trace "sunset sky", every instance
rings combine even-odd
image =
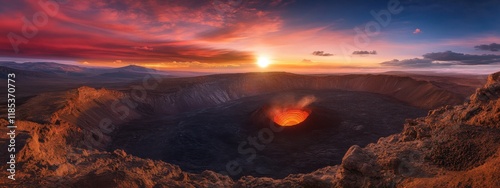
[[[500,70],[500,0],[473,1],[459,0],[447,0],[436,2],[428,0],[376,0],[372,1],[300,0],[161,0],[136,1],[130,0],[90,1],[4,0],[0,9],[0,61],[47,61],[88,66],[100,66],[117,67],[132,64],[167,70],[202,70],[223,72],[275,70],[321,72],[344,70],[465,70],[488,73]],[[258,58],[268,60],[269,65],[260,67],[257,63]]]

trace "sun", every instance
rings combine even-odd
[[[262,68],[264,68],[268,67],[271,62],[269,58],[265,57],[259,57],[257,60],[257,65]]]

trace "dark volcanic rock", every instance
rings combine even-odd
[[[324,166],[340,164],[343,156],[351,145],[365,145],[376,140],[380,137],[396,133],[402,130],[401,123],[408,117],[419,117],[426,113],[422,110],[408,106],[380,95],[362,92],[340,91],[291,90],[287,92],[270,94],[244,98],[213,107],[178,115],[144,119],[140,119],[124,125],[115,135],[110,150],[119,149],[125,149],[130,154],[144,158],[156,159],[179,165],[183,170],[199,173],[205,170],[226,171],[226,165],[232,161],[237,161],[242,168],[242,172],[231,176],[237,178],[244,175],[263,176],[278,178],[282,178],[294,173],[308,173]],[[295,126],[282,128],[278,131],[272,131],[277,125],[272,122],[266,114],[269,105],[276,99],[287,98],[292,93],[299,99],[304,96],[313,95],[319,100],[307,107],[311,110],[310,116],[303,122]],[[249,140],[256,140],[257,144],[251,144]]]

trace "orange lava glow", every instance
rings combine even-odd
[[[273,118],[273,121],[277,124],[281,126],[294,126],[306,120],[310,114],[310,111],[303,109],[286,109],[276,114],[275,114]]]

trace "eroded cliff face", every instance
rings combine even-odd
[[[89,133],[85,126],[96,126],[111,113],[107,108],[117,99],[127,99],[127,92],[121,92],[84,88],[61,95],[52,95],[47,98],[70,99],[68,103],[59,103],[46,109],[50,116],[42,117],[37,124],[29,120],[17,122],[21,137],[25,138],[18,154],[19,171],[15,182],[0,182],[11,187],[24,187],[28,185],[36,185],[42,187],[372,187],[426,187],[430,186],[473,187],[500,187],[500,132],[499,128],[500,120],[500,72],[490,76],[486,85],[474,94],[469,102],[456,106],[447,106],[431,111],[427,117],[407,121],[403,132],[380,139],[377,143],[370,144],[366,147],[352,146],[345,155],[340,165],[326,167],[307,174],[292,174],[283,179],[259,178],[248,176],[235,180],[223,175],[209,171],[197,174],[183,172],[179,167],[160,161],[154,161],[129,155],[121,150],[106,152],[99,149],[99,144],[88,143],[86,138],[103,136]],[[247,82],[226,82],[233,83],[222,86],[196,85],[167,94],[153,94],[155,100],[139,104],[137,108],[132,108],[126,118],[135,118],[147,114],[167,111],[148,111],[145,107],[159,105],[166,105],[193,106],[209,101],[216,103],[229,100],[233,97],[241,97],[279,86],[288,89],[298,87],[321,87],[307,82],[300,82],[293,79],[297,75],[288,75],[292,81],[283,82],[281,78],[276,80],[262,75],[250,75],[260,79],[257,85]],[[320,81],[327,78],[317,78],[319,83],[337,87],[342,83],[347,85],[343,89],[374,90],[382,86],[387,88],[379,90],[395,96],[411,95],[411,91],[403,89],[400,81],[385,81],[375,75],[376,79],[354,78],[350,81]],[[454,96],[436,88],[435,97],[417,92],[415,99],[436,100]],[[238,87],[244,88],[242,93],[228,89]],[[6,166],[2,164],[0,174],[6,175]],[[1,128],[5,129],[7,122],[0,119]],[[108,123],[98,129],[111,130]],[[6,136],[1,134],[1,145],[5,144]],[[122,117],[111,115],[111,122]],[[34,98],[40,103],[48,100]],[[26,108],[37,103],[27,103]],[[423,84],[422,88],[434,88]],[[199,102],[191,103],[189,98]],[[374,86],[382,82],[387,84]],[[87,114],[87,118],[78,118]],[[373,79],[381,82],[372,83]],[[158,101],[168,101],[163,104]]]

